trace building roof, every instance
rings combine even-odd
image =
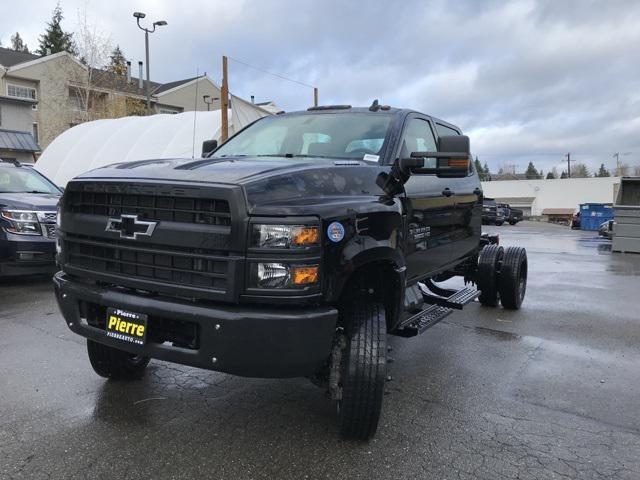
[[[193,81],[199,78],[203,78],[206,76],[202,76],[198,77],[193,77],[181,80],[170,82],[163,84],[157,84],[157,88],[151,92],[156,95],[177,87],[182,85]]]
[[[31,133],[20,131],[0,129],[0,150],[7,150],[25,152],[38,152],[41,150],[35,141]]]
[[[93,85],[99,88],[107,89],[132,95],[146,96],[145,88],[146,80],[143,80],[143,88],[139,88],[139,78],[131,76],[131,82],[127,82],[126,74],[119,74],[108,70],[102,69],[92,68],[91,71]],[[7,67],[13,67],[22,68],[23,64],[45,61],[64,55],[68,55],[77,62],[79,62],[75,57],[67,52],[59,52],[55,54],[46,56],[41,56],[29,53],[17,52],[13,50],[0,47],[0,65]],[[187,84],[198,79],[207,78],[206,74],[202,76],[188,78],[166,83],[162,83],[150,81],[149,83],[150,95],[158,95]]]
[[[144,86],[147,81],[143,80],[143,89],[139,88],[139,80],[135,77],[131,77],[131,81],[127,82],[126,74],[122,75],[111,71],[92,68],[91,71],[92,78],[91,79],[93,85],[97,87],[135,95],[145,96],[145,90]],[[151,81],[149,84],[151,93],[154,93],[154,90],[163,84]]]
[[[547,208],[542,210],[542,215],[572,215],[575,211],[575,209],[571,208]]]
[[[15,50],[0,47],[0,65],[7,67],[13,66],[17,64],[33,60],[40,58],[40,56],[35,54],[13,51]]]

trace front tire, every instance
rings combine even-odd
[[[342,373],[342,399],[339,405],[339,414],[340,432],[343,437],[352,439],[367,440],[375,434],[380,416],[386,378],[386,320],[383,304],[370,298],[353,299],[353,303],[345,310],[345,319],[348,342]]]
[[[523,247],[508,247],[505,252],[501,268],[499,286],[500,299],[503,307],[507,309],[516,310],[520,308],[525,296],[528,270],[528,265],[526,251]]]
[[[113,379],[137,379],[141,378],[149,362],[149,357],[144,357],[113,348],[91,340],[87,340],[87,349],[90,362],[95,372],[102,377]]]

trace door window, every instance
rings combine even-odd
[[[423,119],[417,118],[411,118],[404,132],[400,156],[403,157],[407,157],[413,152],[421,151],[422,152],[426,151],[433,152],[437,151],[435,139],[432,131],[429,122]]]

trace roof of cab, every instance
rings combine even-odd
[[[313,107],[309,109],[284,113],[283,115],[316,114],[316,113],[327,114],[355,113],[403,115],[414,113],[426,116],[431,118],[433,122],[438,123],[458,130],[462,130],[459,127],[451,123],[428,114],[423,113],[412,109],[393,107],[384,105],[376,110],[371,110],[370,107],[353,107],[349,105],[327,105],[325,106]]]

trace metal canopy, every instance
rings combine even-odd
[[[34,139],[31,133],[27,132],[10,130],[0,129],[0,150],[7,150],[21,152],[39,152],[40,148]]]

